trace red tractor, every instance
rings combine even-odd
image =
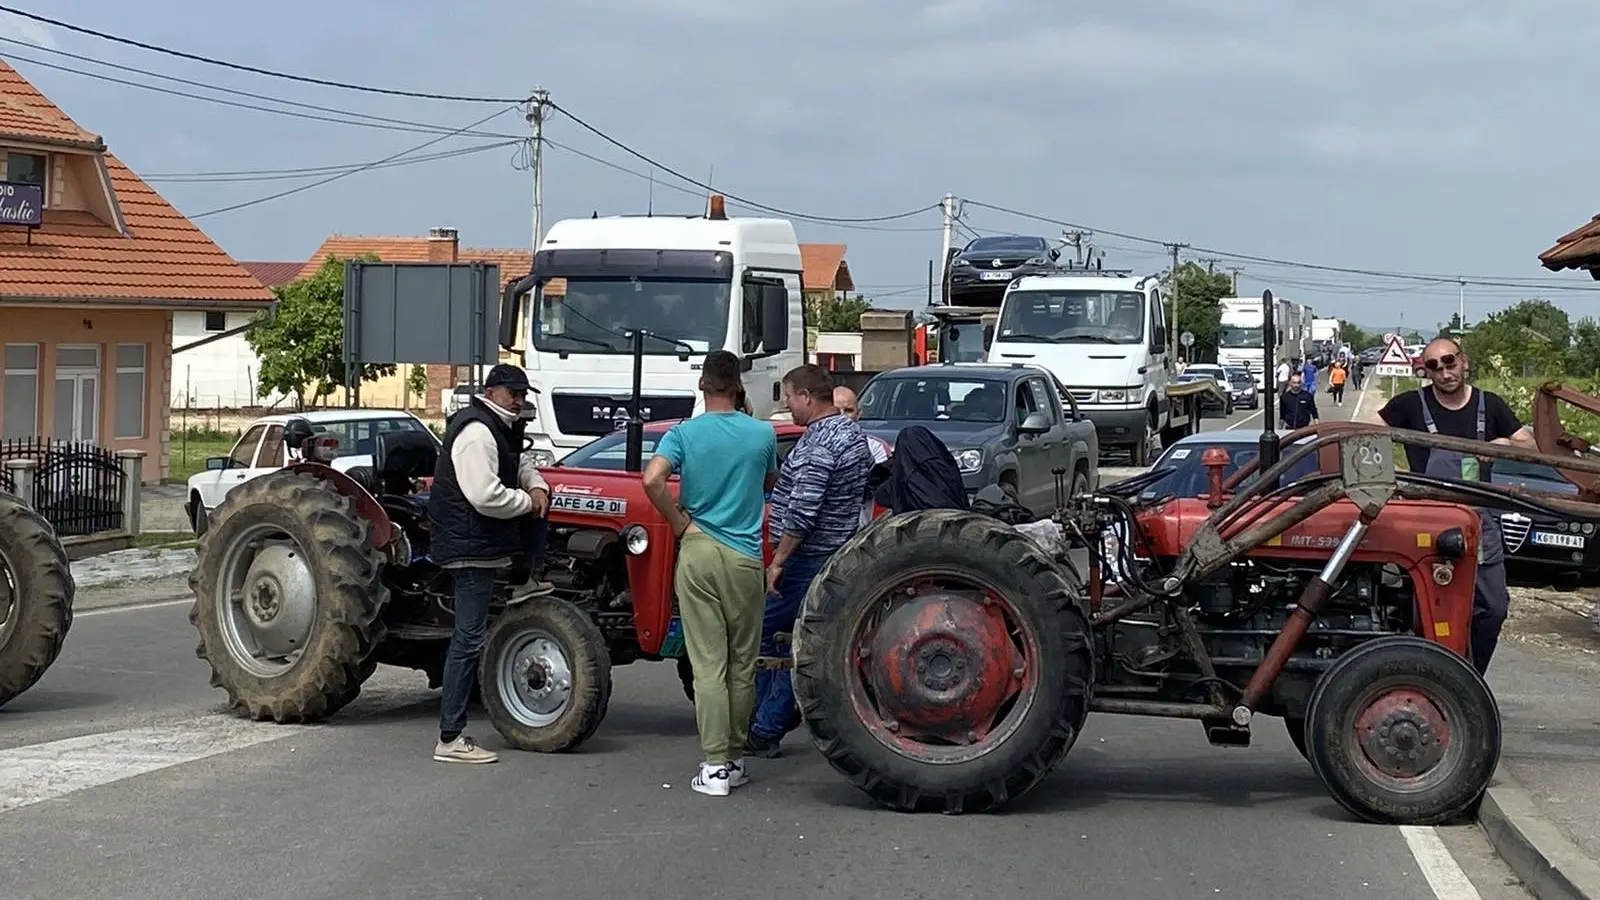
[[[197,565],[190,579],[197,599],[189,617],[200,633],[199,656],[211,663],[213,685],[225,689],[234,707],[253,718],[295,723],[328,717],[352,701],[379,663],[421,669],[437,687],[453,626],[450,575],[428,559],[427,491],[440,448],[430,436],[406,431],[379,435],[372,465],[341,473],[328,465],[338,438],[313,435],[304,420],[292,420],[284,436],[295,460],[279,471],[251,479],[228,492],[199,543]],[[672,586],[677,541],[643,493],[640,473],[628,470],[624,434],[620,431],[576,450],[563,464],[543,470],[552,492],[546,578],[556,586],[552,597],[493,610],[479,671],[479,690],[490,721],[512,747],[549,753],[573,749],[590,737],[605,715],[611,691],[611,667],[641,660],[677,659],[678,673],[692,700],[692,672],[686,659]],[[804,430],[790,423],[774,423],[781,458]],[[642,453],[673,423],[653,421],[640,429]]]
[[[1479,483],[1467,484],[1394,471],[1394,440],[1483,456],[1537,460],[1596,477],[1600,463],[1572,455],[1552,456],[1440,436],[1341,423],[1286,436],[1263,435],[1260,458],[1226,479],[1227,450],[1206,450],[1210,489],[1205,496],[1147,496],[1163,469],[1066,502],[1055,516],[1061,547],[979,514],[951,511],[916,512],[878,519],[827,564],[803,604],[793,639],[795,693],[813,741],[836,770],[881,804],[901,810],[975,811],[1002,806],[1042,781],[1066,756],[1091,711],[1199,720],[1212,745],[1247,746],[1259,715],[1279,717],[1338,803],[1367,820],[1407,824],[1439,823],[1472,811],[1489,783],[1501,750],[1501,724],[1495,699],[1467,655],[1480,523],[1476,506],[1539,510],[1600,521],[1600,505]],[[1303,467],[1312,473],[1285,485],[1285,474]]]

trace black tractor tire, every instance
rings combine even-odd
[[[1369,822],[1394,825],[1434,825],[1456,821],[1476,809],[1490,783],[1502,750],[1502,724],[1496,700],[1482,676],[1461,656],[1438,644],[1412,635],[1378,637],[1347,652],[1320,676],[1307,704],[1305,739],[1308,759],[1332,796],[1344,809]],[[1369,757],[1374,747],[1381,747],[1388,763],[1417,752],[1440,755],[1432,767],[1420,774],[1381,772]],[[1394,705],[1389,718],[1372,718],[1365,750],[1357,735],[1357,723],[1372,710],[1382,708],[1381,702]],[[1446,723],[1448,739],[1438,751],[1437,731],[1428,720],[1433,709],[1439,712],[1431,718]],[[1419,712],[1410,697],[1420,697],[1429,704]],[[1396,690],[1410,694],[1384,701]]]
[[[58,657],[72,623],[75,586],[66,552],[50,523],[14,495],[0,491],[0,707],[35,685]]]
[[[803,602],[795,640],[795,692],[814,743],[833,767],[881,805],[903,811],[980,812],[1001,807],[1039,783],[1061,762],[1077,739],[1089,711],[1095,667],[1088,620],[1072,581],[1034,541],[994,518],[961,511],[939,510],[899,514],[850,540],[823,568]],[[897,586],[923,574],[961,577],[1002,596],[1036,648],[1031,702],[1017,704],[1003,738],[972,757],[956,761],[919,760],[897,750],[878,737],[859,710],[854,641],[855,624]]]
[[[191,515],[191,527],[196,537],[203,536],[209,526],[209,517],[197,493],[192,498],[193,511]]]
[[[1069,488],[1068,499],[1086,495],[1091,492],[1092,488],[1088,472],[1087,466],[1080,464],[1074,471]]]
[[[188,580],[196,598],[188,618],[201,637],[195,654],[212,668],[211,684],[226,691],[232,709],[250,718],[288,724],[318,721],[332,715],[357,698],[363,682],[376,670],[375,652],[387,632],[382,616],[390,594],[382,579],[382,556],[367,545],[372,525],[359,515],[353,502],[327,482],[305,473],[282,470],[248,480],[231,489],[211,516],[210,526],[197,544],[197,563]],[[230,650],[223,623],[223,568],[238,541],[250,539],[263,526],[291,539],[314,579],[316,598],[312,625],[298,661],[280,673],[265,676],[250,672]]]
[[[556,598],[534,598],[507,610],[491,624],[480,659],[477,681],[488,720],[513,749],[555,754],[574,750],[593,736],[606,715],[612,691],[611,657],[601,631],[583,611],[569,602]],[[545,638],[555,645],[562,658],[569,681],[564,688],[558,681],[554,688],[568,692],[566,701],[546,721],[517,695],[507,670],[514,667],[515,655],[529,639]],[[554,672],[545,671],[545,677],[560,678],[559,666]]]
[[[1299,717],[1286,717],[1283,719],[1287,734],[1291,742],[1302,757],[1309,760],[1309,755],[1306,744],[1306,719]]]
[[[686,655],[677,658],[676,665],[676,670],[686,696],[692,705],[695,699],[694,678],[694,669],[687,655]],[[804,723],[797,704],[787,721],[784,731],[785,735],[798,729]]]

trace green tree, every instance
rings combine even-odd
[[[1462,337],[1463,346],[1471,357],[1486,362],[1493,357],[1499,357],[1513,377],[1560,377],[1570,361],[1569,349],[1572,345],[1573,327],[1566,312],[1545,299],[1529,299],[1485,317]]]
[[[1600,323],[1591,317],[1583,317],[1574,324],[1572,345],[1567,349],[1565,368],[1567,373],[1575,378],[1590,379],[1600,378]]]
[[[1232,295],[1232,280],[1228,274],[1211,272],[1193,261],[1179,265],[1165,303],[1165,312],[1168,323],[1175,323],[1179,332],[1191,332],[1195,338],[1194,345],[1186,350],[1177,341],[1177,334],[1172,337],[1180,356],[1189,360],[1214,358],[1220,327],[1221,310],[1219,300]]]
[[[407,384],[410,394],[420,401],[420,405],[425,406],[428,383],[428,377],[425,365],[414,364],[410,367],[407,377]]]
[[[278,302],[275,312],[257,314],[254,327],[246,333],[247,342],[260,360],[258,395],[264,398],[274,392],[294,394],[297,408],[303,409],[336,392],[344,384],[343,339],[344,260],[330,257],[315,274],[273,289]],[[360,378],[365,381],[395,373],[395,365],[363,365]],[[367,255],[358,261],[378,261],[375,256]]]
[[[1372,333],[1351,322],[1340,319],[1340,333],[1342,342],[1347,344],[1357,353],[1366,348],[1377,346],[1381,343],[1383,335]]]
[[[860,318],[862,314],[872,308],[872,304],[860,295],[842,298],[836,295],[830,295],[827,299],[820,301],[816,310],[816,326],[819,332],[861,332]]]

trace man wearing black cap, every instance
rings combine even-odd
[[[551,592],[552,586],[533,576],[542,556],[550,497],[548,484],[522,453],[524,423],[519,419],[530,385],[522,368],[501,364],[493,367],[485,380],[483,394],[474,397],[448,422],[429,500],[430,558],[451,573],[454,589],[455,625],[443,672],[440,733],[433,757],[440,762],[494,763],[498,755],[480,747],[463,733],[498,572],[512,569],[513,604]]]

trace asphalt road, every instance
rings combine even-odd
[[[1097,716],[1057,774],[1002,813],[964,817],[910,816],[873,809],[797,735],[784,759],[752,763],[752,783],[726,799],[705,798],[687,788],[698,756],[693,715],[668,665],[640,664],[618,669],[610,717],[582,752],[557,757],[509,752],[497,766],[446,766],[431,761],[437,699],[418,674],[381,669],[358,702],[327,726],[297,728],[247,723],[218,711],[222,693],[209,689],[184,604],[96,611],[79,617],[60,660],[38,687],[0,712],[0,893],[23,900],[169,900],[174,897],[278,900],[551,897],[604,900],[645,895],[702,900],[764,896],[851,898],[1026,898],[1084,896],[1145,900],[1209,897],[1378,896],[1399,900],[1526,899],[1474,828],[1402,830],[1356,823],[1338,809],[1280,730],[1268,723],[1251,749],[1209,748],[1195,723]],[[499,737],[478,717],[471,732],[494,748]]]

